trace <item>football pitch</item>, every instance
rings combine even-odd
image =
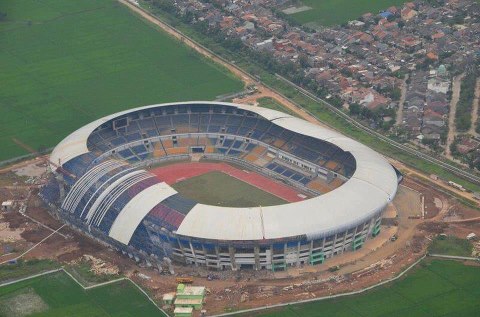
[[[0,23],[0,161],[52,147],[71,132],[83,125],[102,116],[132,107],[172,101],[193,100],[211,100],[219,95],[242,90],[243,84],[225,69],[207,60],[192,50],[151,25],[114,0],[91,0],[73,1],[51,0],[0,0],[0,12],[6,13],[6,20]]]
[[[46,317],[61,317],[65,316],[76,317],[135,317],[164,316],[154,304],[129,281],[123,281],[91,289],[85,291],[64,272],[58,272],[9,285],[0,288],[0,316],[9,317],[25,316]]]
[[[376,14],[381,10],[385,10],[391,6],[400,6],[407,1],[401,0],[302,0],[301,3],[306,6],[310,7],[312,9],[292,14],[291,15],[294,19],[303,24],[311,23],[326,26],[341,24],[358,18],[363,14],[368,12]]]
[[[224,173],[217,171],[213,171],[208,173],[181,181],[172,185],[172,187],[184,196],[203,204],[230,207],[246,207],[267,206],[283,204],[288,202],[276,196]]]
[[[469,266],[453,261],[434,260],[432,261],[424,261],[405,277],[384,287],[380,287],[365,294],[315,302],[306,304],[292,305],[267,313],[260,313],[254,316],[269,317],[316,317],[327,316],[331,317],[382,316],[394,317],[398,316],[421,317],[433,317],[437,316],[452,317],[471,317],[478,316],[480,309],[480,303],[478,299],[480,295],[480,266]],[[248,316],[252,316],[251,312]]]

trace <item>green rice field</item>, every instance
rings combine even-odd
[[[85,291],[62,271],[6,286],[0,288],[0,316],[7,317],[33,316],[38,317],[62,317],[66,316],[73,317],[134,317],[165,316],[154,304],[129,281],[123,281],[95,288]]]
[[[375,14],[382,10],[386,10],[389,6],[400,6],[407,1],[401,0],[301,0],[302,5],[312,8],[309,10],[295,13],[291,15],[295,20],[303,24],[308,24],[308,23],[326,26],[341,24],[355,19],[368,12]]]
[[[276,196],[224,173],[217,171],[213,171],[208,173],[181,181],[172,185],[172,187],[184,196],[203,204],[220,206],[237,207],[244,207],[267,206],[283,204],[287,202]]]
[[[129,11],[126,7],[113,0],[89,0],[75,1],[53,0],[0,0],[0,12],[8,14],[0,25],[0,161],[52,147],[72,131],[89,122],[102,116],[131,107],[171,101],[194,100],[212,100],[218,95],[242,90],[243,84],[225,69],[209,61]]]
[[[364,294],[304,304],[289,306],[266,313],[260,313],[254,316],[269,317],[354,317],[367,316],[371,317],[384,316],[434,317],[438,316],[449,317],[472,317],[479,316],[480,308],[480,303],[478,299],[480,295],[480,267],[465,265],[461,262],[437,260],[424,261],[405,277],[397,281]],[[241,316],[252,316],[251,312]]]

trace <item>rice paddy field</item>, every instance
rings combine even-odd
[[[181,181],[172,185],[172,187],[184,196],[203,204],[219,206],[238,207],[244,207],[267,206],[285,204],[286,201],[274,195],[264,191],[254,186],[219,171],[213,171],[208,173]]]
[[[74,1],[52,0],[0,0],[0,12],[6,13],[6,19],[0,23],[0,161],[52,147],[72,131],[89,122],[102,116],[131,107],[172,101],[191,100],[211,100],[219,95],[242,90],[243,84],[226,70],[212,63],[132,13],[115,0],[90,0]]]
[[[144,317],[155,316],[165,316],[144,294],[128,281],[123,281],[95,288],[85,291],[64,272],[58,272],[9,285],[0,288],[0,316],[9,317],[31,316],[40,317],[62,317],[66,316],[75,317],[129,317],[140,316]]]
[[[330,26],[344,23],[355,19],[368,12],[375,14],[382,10],[386,10],[389,6],[400,6],[407,1],[402,0],[302,0],[301,3],[305,6],[310,7],[311,9],[295,13],[290,16],[299,22],[312,26],[317,25]]]
[[[424,261],[405,277],[384,287],[381,287],[364,294],[304,304],[289,306],[266,313],[261,313],[255,316],[268,317],[319,317],[324,316],[335,317],[386,316],[433,317],[437,316],[450,317],[473,317],[478,316],[480,309],[480,290],[478,286],[480,282],[480,267],[465,265],[461,262],[437,260]]]

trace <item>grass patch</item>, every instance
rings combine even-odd
[[[113,0],[60,1],[56,0],[26,0],[22,1],[0,1],[0,12],[7,13],[7,20],[0,23],[0,117],[0,161],[27,154],[33,149],[37,151],[54,146],[69,133],[89,122],[107,114],[137,106],[180,100],[210,100],[219,95],[242,90],[243,83],[224,68],[208,60],[137,16],[124,6]]]
[[[6,264],[0,265],[0,282],[4,282],[10,280],[12,280],[46,271],[54,269],[59,268],[59,264],[53,261],[49,260],[43,260],[35,259],[27,261],[21,259],[15,264]]]
[[[400,6],[407,1],[401,0],[302,0],[301,3],[312,8],[312,9],[292,14],[290,16],[300,23],[304,24],[309,23],[313,23],[326,26],[341,24],[358,18],[365,13],[370,12],[375,14],[382,10],[386,10],[389,6]]]
[[[283,112],[293,116],[298,117],[298,115],[294,112],[288,108],[279,103],[275,100],[273,98],[268,97],[264,97],[257,99],[257,103],[258,102],[260,107],[263,107]]]
[[[200,203],[210,205],[230,207],[244,207],[267,206],[283,204],[288,202],[276,196],[226,174],[218,171],[213,171],[202,175],[190,178],[175,184],[172,187],[186,197],[194,200]]]
[[[345,317],[368,316],[372,317],[379,316],[414,316],[418,317],[447,316],[477,316],[480,309],[480,303],[478,299],[480,292],[478,285],[480,281],[480,267],[474,266],[466,266],[459,262],[434,260],[423,262],[412,272],[402,279],[364,294],[304,304],[292,305],[266,313],[260,313],[256,316],[269,317],[317,317],[326,316]]]
[[[431,244],[428,249],[429,253],[434,254],[471,257],[473,248],[471,242],[465,239],[461,239],[453,236],[449,236],[445,237],[438,236]]]
[[[22,290],[33,290],[49,308],[44,311],[34,316],[39,317],[61,317],[65,316],[88,317],[107,317],[114,316],[129,317],[140,316],[144,317],[155,316],[163,316],[156,306],[152,303],[129,281],[124,281],[100,287],[85,291],[68,276],[63,272],[59,272],[13,284],[0,288],[0,302],[5,299],[10,297],[17,292],[22,292]]]

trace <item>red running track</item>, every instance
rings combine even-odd
[[[170,185],[190,178],[208,173],[212,171],[220,171],[256,187],[279,197],[289,202],[295,202],[304,200],[307,197],[299,196],[299,192],[288,186],[282,183],[275,181],[264,176],[251,171],[241,170],[225,163],[210,163],[191,162],[187,163],[178,163],[153,169],[150,171],[154,174],[162,181],[163,181]]]

